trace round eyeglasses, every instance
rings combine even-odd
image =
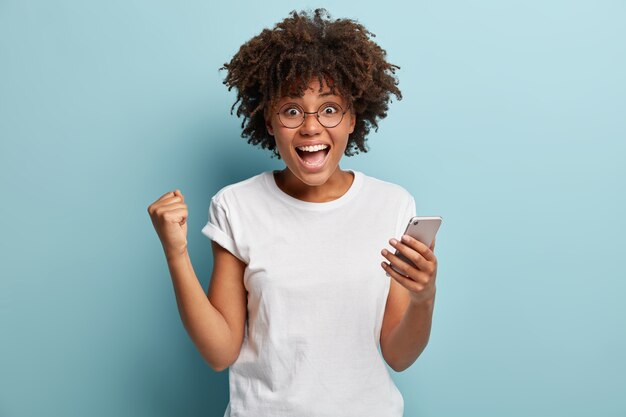
[[[327,128],[331,128],[340,124],[346,111],[345,112],[339,104],[332,102],[328,102],[321,105],[316,112],[306,112],[298,105],[294,103],[290,103],[284,104],[276,114],[277,114],[282,125],[287,128],[297,128],[303,124],[307,114],[315,114],[320,124]]]

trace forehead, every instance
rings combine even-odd
[[[333,99],[340,102],[342,98],[341,92],[337,90],[333,92],[330,87],[326,82],[322,82],[322,87],[320,92],[320,84],[318,80],[314,79],[309,83],[307,88],[304,90],[302,94],[298,94],[296,90],[296,86],[292,85],[287,88],[287,94],[276,98],[277,102],[282,103],[286,101],[296,100],[308,98],[313,99]]]
[[[312,98],[312,99],[319,98],[319,99],[324,98],[328,98],[333,99],[337,101],[341,101],[342,97],[329,91],[324,92],[320,93],[316,91],[314,92],[308,90],[305,94],[300,96],[296,94],[292,94],[284,96],[279,99],[280,102],[297,100],[301,99]]]

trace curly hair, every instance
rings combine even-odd
[[[237,117],[243,116],[241,138],[248,138],[248,143],[273,151],[273,155],[281,159],[276,147],[275,139],[268,132],[265,122],[268,112],[280,98],[289,95],[303,96],[310,80],[317,76],[321,89],[323,79],[334,93],[343,96],[356,118],[354,131],[350,134],[344,155],[349,156],[367,151],[366,138],[372,126],[378,131],[378,121],[386,117],[391,94],[402,100],[395,73],[399,66],[385,62],[386,51],[370,39],[369,35],[376,37],[362,25],[351,19],[332,19],[325,9],[317,8],[312,16],[303,10],[300,14],[293,9],[290,15],[272,29],[265,29],[240,47],[229,63],[219,69],[228,71],[223,83],[228,86],[228,91],[235,87],[237,91],[237,99],[230,109],[231,115],[238,102]]]

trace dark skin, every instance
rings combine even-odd
[[[353,132],[356,119],[352,112],[347,112],[339,125],[329,128],[323,127],[314,115],[307,115],[302,125],[297,128],[292,129],[282,126],[275,111],[288,102],[296,104],[308,112],[316,112],[321,105],[328,102],[337,103],[347,109],[345,101],[341,96],[329,95],[330,90],[325,83],[323,92],[319,93],[319,82],[315,78],[310,84],[303,97],[284,97],[279,100],[268,116],[267,125],[268,132],[274,136],[277,148],[286,167],[275,175],[277,186],[286,193],[300,200],[311,202],[325,202],[334,200],[345,194],[352,184],[353,177],[350,172],[341,170],[339,163],[347,146],[349,134]],[[313,142],[327,143],[330,147],[327,161],[322,168],[312,172],[300,162],[295,146]]]

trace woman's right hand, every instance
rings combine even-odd
[[[148,212],[150,215],[153,225],[162,244],[166,257],[175,256],[184,254],[187,249],[187,225],[188,211],[187,206],[184,202],[184,198],[180,190],[176,189],[175,191],[164,194],[148,207]]]

